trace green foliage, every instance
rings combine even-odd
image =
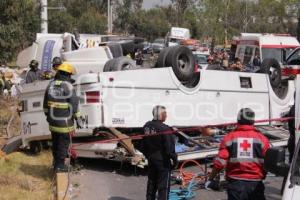
[[[85,12],[80,18],[78,22],[77,27],[78,27],[80,32],[96,34],[105,34],[105,33],[107,29],[107,20],[106,16],[103,15],[98,12],[97,11],[96,9],[92,8],[89,12]]]
[[[35,38],[36,32],[39,32],[39,27],[40,22],[39,15],[39,7],[36,5],[34,0],[23,0],[17,1],[5,0],[1,0],[0,3],[0,50],[0,62],[4,63],[10,61],[15,58],[17,52],[29,45]]]
[[[50,33],[57,33],[72,32],[74,28],[74,25],[76,20],[72,15],[65,11],[61,11],[53,10],[49,16],[48,21],[48,28]]]
[[[146,39],[152,40],[158,37],[164,37],[170,29],[169,25],[167,21],[167,17],[160,9],[156,8],[147,11],[143,10],[136,12],[129,22],[129,32],[141,37],[148,38]]]
[[[158,37],[164,37],[172,26],[176,26],[189,28],[193,37],[199,39],[206,37],[215,38],[217,44],[221,44],[242,32],[275,33],[289,33],[296,36],[297,30],[300,34],[300,27],[297,28],[296,20],[300,17],[300,5],[299,0],[259,0],[255,1],[243,0],[171,0],[171,4],[166,6],[160,6],[147,10],[142,9],[143,0],[111,0],[113,7],[114,23],[113,32],[116,34],[132,34],[152,40]],[[0,0],[0,62],[5,61],[9,62],[14,59],[19,51],[29,45],[35,38],[36,33],[40,31],[40,7],[39,0]],[[65,9],[48,9],[49,32],[56,33],[71,32],[77,27],[81,33],[86,33],[105,34],[107,27],[107,0],[48,0],[48,7],[64,7]]]

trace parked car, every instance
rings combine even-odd
[[[207,60],[209,56],[209,54],[197,51],[193,51],[194,59],[195,57],[195,62],[198,66],[198,69],[206,69],[208,65],[208,61]]]
[[[152,48],[154,52],[155,53],[159,53],[165,46],[165,40],[162,38],[158,38],[154,40],[152,44]]]

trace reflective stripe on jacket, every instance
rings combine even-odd
[[[265,172],[263,168],[264,157],[266,152],[269,147],[269,142],[267,138],[262,134],[256,130],[254,126],[246,125],[239,125],[236,130],[226,135],[222,141],[220,147],[218,155],[214,161],[214,167],[220,170],[226,167],[226,176],[230,179],[259,181],[265,178]]]
[[[79,101],[75,91],[72,85],[68,81],[58,80],[52,80],[49,84],[47,88],[45,93],[43,106],[45,115],[47,116],[47,120],[49,124],[50,131],[61,133],[68,133],[74,130],[74,120],[80,115],[78,111],[78,105]]]

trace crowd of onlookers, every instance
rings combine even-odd
[[[255,56],[255,57],[252,62],[246,65],[243,64],[240,59],[233,56],[230,56],[228,52],[223,49],[219,51],[215,51],[209,55],[207,60],[208,62],[208,68],[206,69],[215,70],[225,70],[238,71],[255,72],[260,69],[261,62],[259,56]]]

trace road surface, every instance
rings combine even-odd
[[[72,173],[71,177],[72,187],[72,200],[87,200],[85,199],[94,200],[141,200],[145,199],[146,185],[147,179],[146,170],[137,169],[132,166],[125,164],[121,167],[120,163],[102,160],[85,159],[80,162],[83,165],[84,169],[77,173]],[[266,189],[265,193],[268,200],[281,200],[280,192],[281,184],[283,178],[271,176],[265,180],[265,185]],[[201,189],[197,191],[197,196],[193,199],[210,200],[223,200],[227,199],[226,192],[225,190],[219,192],[213,191],[208,191]]]

